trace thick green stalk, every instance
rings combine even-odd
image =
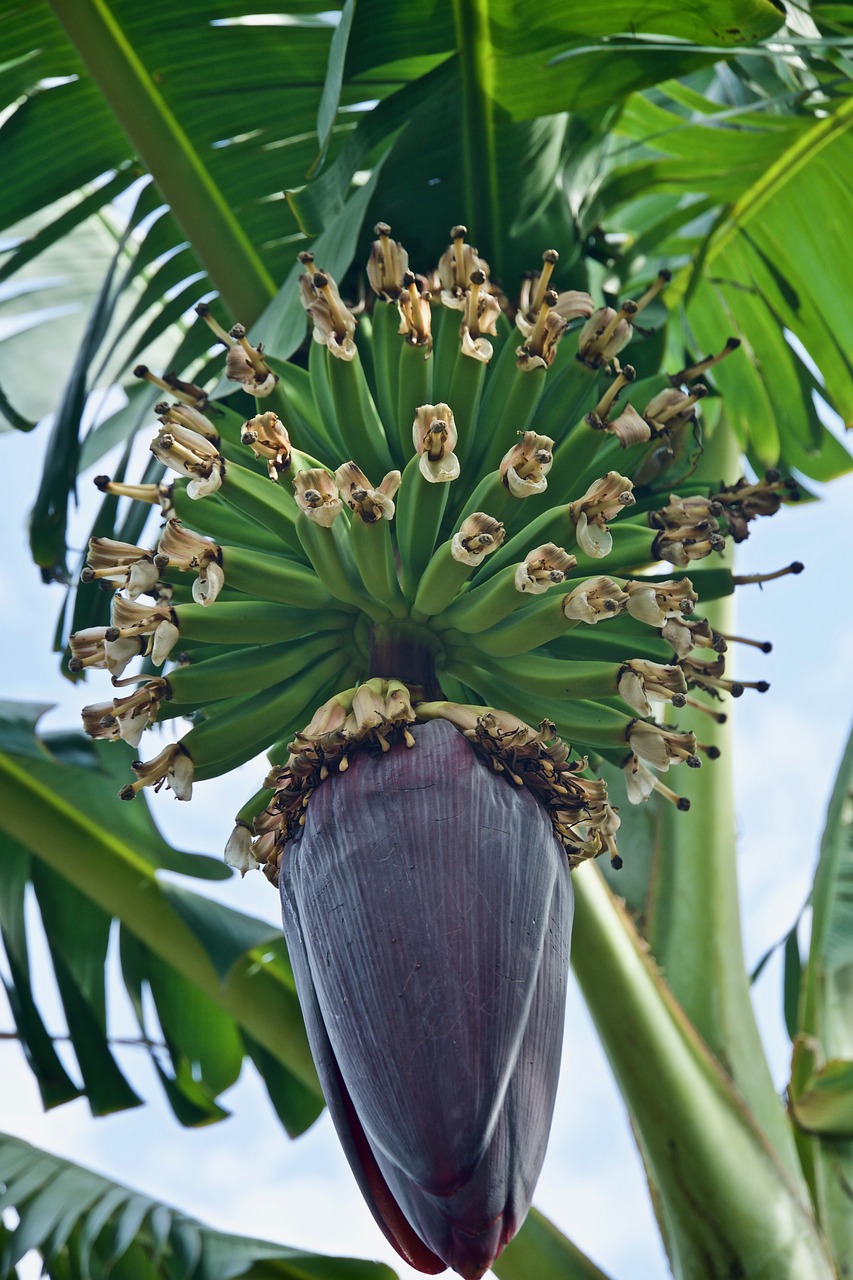
[[[577,903],[571,960],[629,1110],[650,1175],[659,1197],[658,1209],[673,1270],[679,1280],[832,1280],[837,1275],[812,1217],[802,1184],[793,1181],[737,1092],[667,987],[624,908],[619,907],[596,869],[588,865],[573,875]]]
[[[731,724],[718,725],[709,716],[678,712],[678,725],[694,729],[700,741],[720,747],[721,759],[706,761],[701,769],[685,771],[678,783],[679,792],[691,799],[691,812],[685,816],[666,803],[662,809],[649,915],[648,942],[681,1005],[733,1081],[793,1177],[800,1173],[792,1134],[770,1074],[755,1021],[743,954],[736,868],[736,829],[734,809]],[[717,431],[702,465],[709,475],[735,477],[739,467],[737,445],[731,430]],[[717,629],[733,633],[734,600],[729,595],[703,610]]]
[[[192,143],[172,113],[105,0],[50,0],[51,6],[164,197],[233,315],[247,325],[254,323],[277,292],[275,283]]]

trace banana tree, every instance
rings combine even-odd
[[[2,267],[10,278],[73,239],[147,171],[115,240],[60,402],[31,529],[32,552],[46,579],[67,575],[66,507],[78,473],[127,440],[117,474],[97,478],[103,498],[59,644],[71,633],[69,675],[144,660],[135,690],[86,707],[88,788],[18,729],[3,765],[5,937],[16,1018],[48,1104],[84,1091],[102,1111],[139,1102],[111,1056],[100,967],[111,918],[121,920],[123,978],[144,1022],[143,987],[152,990],[171,1061],[156,1066],[175,1112],[187,1124],[215,1118],[244,1053],[256,1060],[285,1126],[298,1133],[327,1101],[373,1215],[401,1253],[424,1269],[480,1275],[521,1223],[541,1161],[556,1081],[571,902],[577,903],[573,962],[631,1114],[675,1275],[833,1275],[848,1263],[843,1208],[849,1087],[840,998],[807,997],[788,1119],[775,1096],[750,1008],[733,883],[730,781],[714,760],[725,732],[719,694],[744,692],[723,673],[736,575],[725,546],[801,491],[792,474],[824,480],[847,468],[847,455],[820,420],[814,391],[850,420],[849,315],[833,300],[851,257],[841,220],[826,216],[818,242],[803,189],[825,209],[840,208],[849,155],[846,32],[835,9],[780,35],[781,11],[761,2],[706,5],[703,25],[662,4],[634,31],[631,5],[600,12],[461,3],[440,11],[346,4],[334,23],[310,4],[259,27],[250,10],[211,6],[207,18],[55,0],[10,28],[7,223],[50,206]],[[194,727],[127,774],[122,799],[166,784],[179,796],[272,746],[267,783],[238,813],[226,857],[281,883],[290,956],[261,927],[157,881],[163,843],[124,805],[112,831],[92,827],[104,770],[152,724],[190,715]],[[31,881],[48,931],[82,1085],[58,1061],[31,993],[22,900]],[[643,842],[629,802],[642,801],[658,832],[655,866],[629,880],[633,923],[587,860]],[[373,908],[402,894],[399,867],[340,859],[340,847],[361,855],[366,830],[423,863],[400,908],[405,947]],[[566,1274],[596,1271],[536,1218],[494,1267],[505,1275],[551,1247]],[[138,377],[123,408],[79,436],[87,395],[132,364]],[[131,438],[153,413],[161,421],[145,476],[128,478]],[[484,973],[506,975],[526,945],[531,950],[511,1001]],[[36,416],[14,376],[4,397],[15,426]],[[820,898],[837,934],[841,855]],[[821,958],[841,992],[846,953],[823,937]],[[656,775],[681,760],[693,777],[675,792]],[[439,973],[442,1016],[428,1032],[424,1004]],[[679,731],[650,717],[660,701],[678,709]],[[313,909],[330,892],[352,925]],[[446,934],[474,937],[448,966]],[[143,535],[152,506],[168,518],[161,535]],[[489,909],[472,930],[470,889]],[[38,171],[19,159],[49,147]],[[262,68],[246,95],[246,61]],[[505,827],[506,848],[482,833]]]

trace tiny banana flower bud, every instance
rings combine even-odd
[[[378,238],[372,244],[367,266],[368,280],[375,293],[388,302],[396,301],[403,287],[403,277],[408,269],[408,254],[399,242],[390,239],[391,228],[385,222],[378,222],[373,231]]]
[[[723,348],[718,354],[709,356],[690,366],[685,367],[677,373],[670,376],[670,380],[674,384],[689,382],[702,375],[740,347],[741,339],[730,337]]]
[[[684,706],[687,684],[683,670],[678,665],[664,665],[645,660],[635,659],[625,663],[620,672],[617,683],[620,696],[641,716],[650,716],[652,712],[651,701],[671,702],[675,706]]]
[[[628,613],[637,620],[657,628],[661,628],[669,618],[679,619],[693,612],[698,598],[689,579],[685,578],[679,581],[655,582],[632,581],[626,584]]]
[[[727,647],[726,639],[718,633],[714,632],[706,619],[687,620],[679,617],[670,617],[661,628],[661,637],[671,645],[678,658],[684,658],[694,647],[711,648],[718,652],[725,652]]]
[[[438,264],[438,274],[441,287],[441,301],[447,307],[458,310],[464,310],[466,298],[472,273],[480,270],[487,278],[489,273],[488,264],[478,256],[476,249],[465,242],[467,228],[461,224],[451,229],[452,243],[441,257]]]
[[[109,665],[110,645],[117,642],[133,640],[143,636],[150,637],[148,648],[153,664],[159,666],[167,658],[179,637],[179,630],[169,605],[153,606],[131,602],[117,594],[113,599],[111,609],[112,627],[108,629],[105,641],[108,659],[108,669],[113,670]]]
[[[451,541],[451,554],[454,560],[465,565],[474,566],[481,564],[486,557],[498,549],[504,541],[505,533],[503,524],[484,513],[477,512],[465,519]]]
[[[180,426],[190,429],[203,436],[216,446],[219,441],[219,433],[213,422],[195,406],[179,403],[171,405],[166,402],[161,402],[154,407],[162,426]]]
[[[143,651],[145,645],[140,637],[119,638],[114,628],[102,626],[82,629],[69,637],[70,654],[69,669],[75,673],[91,668],[106,669],[115,677],[120,676],[131,660]]]
[[[417,408],[413,428],[413,443],[419,458],[419,469],[424,478],[432,483],[445,483],[456,479],[460,473],[459,459],[453,451],[457,442],[457,430],[454,416],[448,405],[441,403],[435,405],[424,405]]]
[[[534,595],[542,594],[552,586],[561,584],[577,562],[576,557],[552,543],[547,543],[528,553],[526,559],[517,566],[514,580],[515,590]]]
[[[651,438],[651,429],[648,423],[629,403],[619,415],[606,423],[605,430],[617,438],[622,448],[627,448],[633,445],[645,442]]]
[[[351,361],[357,352],[353,338],[356,326],[356,318],[342,302],[336,283],[328,273],[314,270],[313,254],[300,254],[300,260],[306,268],[306,272],[299,280],[301,302],[313,323],[313,340],[322,345],[326,345],[330,353],[337,358]]]
[[[289,434],[281,421],[274,412],[269,411],[245,421],[241,431],[241,442],[250,447],[256,459],[266,459],[270,479],[277,482],[281,473],[289,468],[291,459],[291,448]]]
[[[612,538],[606,522],[626,507],[634,505],[633,484],[631,480],[611,470],[603,477],[593,482],[583,497],[569,504],[569,512],[575,526],[578,545],[585,554],[593,558],[604,558],[612,550]]]
[[[343,507],[334,478],[330,473],[321,468],[300,470],[293,478],[293,483],[297,505],[309,519],[324,527],[331,527]]]
[[[114,713],[114,706],[112,702],[92,704],[83,707],[81,713],[85,733],[94,739],[109,740],[116,740],[120,738],[119,728]]]
[[[213,604],[225,583],[224,575],[220,562],[221,550],[218,544],[186,528],[179,520],[172,518],[167,523],[160,539],[156,562],[162,572],[169,566],[184,572],[198,571],[198,576],[192,587],[192,594],[195,602],[204,606]]]
[[[517,351],[517,367],[523,372],[531,372],[539,368],[548,368],[553,362],[559,342],[568,327],[568,320],[557,311],[558,296],[556,292],[548,290],[545,294],[535,323],[524,343]]]
[[[631,804],[644,803],[655,791],[681,811],[687,811],[691,808],[689,799],[678,796],[675,792],[660,781],[638,758],[636,754],[631,754],[623,767],[628,799]]]
[[[485,363],[489,362],[493,354],[493,346],[485,335],[495,335],[497,322],[500,315],[500,305],[497,299],[485,290],[486,276],[482,269],[472,272],[470,279],[470,289],[465,302],[465,315],[460,329],[462,354]]]
[[[224,849],[224,860],[226,864],[233,867],[239,871],[242,877],[248,871],[255,870],[261,865],[254,856],[252,846],[253,840],[251,830],[246,823],[237,820]]]
[[[520,432],[521,441],[510,449],[500,463],[501,480],[515,498],[523,498],[546,491],[547,477],[553,462],[553,439],[540,435],[533,431]]]
[[[388,473],[376,489],[372,487],[366,476],[354,462],[350,461],[339,467],[334,474],[342,498],[358,519],[370,525],[382,519],[391,520],[395,513],[395,505],[393,499],[401,483],[401,473],[395,470]]]
[[[615,581],[607,577],[599,576],[581,583],[564,598],[562,607],[565,618],[593,625],[604,619],[615,616],[625,608],[629,601],[629,596]]]
[[[125,587],[130,598],[135,600],[138,596],[151,591],[159,576],[159,572],[154,563],[153,552],[144,548],[106,538],[90,538],[86,565],[81,573],[81,579],[85,584],[97,580],[108,581],[118,588]]]
[[[133,369],[134,376],[144,380],[173,396],[183,403],[201,409],[208,407],[208,397],[204,389],[194,384],[183,381],[174,373],[168,373],[161,378],[155,375],[145,365],[138,365]]]
[[[695,404],[707,394],[707,387],[699,383],[689,394],[678,388],[667,388],[656,395],[646,406],[643,415],[656,434],[677,429],[695,420]]]
[[[172,485],[167,483],[127,484],[113,480],[104,474],[94,477],[95,487],[101,492],[152,505],[159,505],[162,517],[168,517],[173,510],[173,500]]]
[[[162,429],[150,446],[151,451],[163,464],[190,479],[186,492],[191,499],[198,499],[216,492],[221,487],[224,468],[222,457],[211,442],[191,429],[179,426],[172,426]]]
[[[402,279],[403,287],[397,299],[397,306],[400,318],[399,334],[404,335],[407,343],[423,349],[425,358],[432,349],[430,294],[423,281],[410,272],[406,272]]]
[[[134,747],[138,746],[144,730],[156,721],[161,702],[168,693],[167,682],[160,677],[147,682],[125,697],[117,697],[111,703],[91,705],[82,709],[84,731],[94,738],[123,739]]]
[[[701,762],[696,753],[696,739],[693,733],[683,733],[643,720],[637,720],[632,722],[627,731],[627,738],[631,748],[642,760],[656,768],[665,771],[673,764],[685,762],[691,767],[699,767]]]
[[[636,314],[637,304],[627,300],[618,311],[610,307],[599,308],[592,314],[580,333],[578,341],[578,359],[591,368],[597,368],[608,364],[629,342],[633,332],[630,318]]]
[[[235,324],[229,332],[233,342],[226,355],[226,377],[230,380],[242,384],[246,393],[257,398],[263,398],[271,394],[278,380],[263,358],[263,349],[261,344],[254,348],[248,341],[245,327],[241,324]]]
[[[158,792],[164,784],[174,792],[176,799],[186,801],[191,800],[194,771],[193,761],[184,747],[178,743],[169,745],[150,762],[134,761],[131,766],[136,776],[136,781],[123,787],[118,794],[122,800],[132,800],[141,789],[149,786]]]

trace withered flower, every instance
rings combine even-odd
[[[374,233],[378,238],[372,244],[367,266],[367,274],[370,285],[378,296],[389,302],[396,301],[403,287],[403,278],[408,269],[408,254],[399,242],[390,239],[391,228],[385,222],[378,222],[374,229]]]
[[[334,476],[322,468],[312,468],[297,472],[293,478],[293,484],[296,501],[301,511],[312,521],[324,527],[331,527],[343,507]]]
[[[198,575],[192,586],[193,601],[206,607],[213,604],[225,584],[224,573],[220,563],[221,551],[218,544],[188,529],[178,520],[173,518],[168,521],[160,538],[156,560],[162,572],[170,566],[185,572],[197,570]]]
[[[669,702],[677,706],[683,706],[687,685],[683,671],[679,665],[664,665],[645,660],[633,659],[625,663],[618,677],[618,688],[620,696],[641,716],[650,716],[652,712],[651,702],[656,701]]]
[[[81,573],[81,580],[86,583],[98,580],[109,582],[117,588],[125,588],[130,599],[135,599],[140,595],[150,592],[159,577],[159,572],[154,563],[154,554],[151,550],[107,538],[93,537],[89,542],[86,565]]]
[[[151,451],[164,465],[189,478],[187,493],[190,498],[199,499],[214,493],[221,487],[224,467],[222,458],[215,446],[203,436],[188,428],[180,426],[171,426],[162,429],[150,446]]]
[[[548,543],[534,549],[517,567],[514,580],[515,590],[534,595],[543,594],[552,586],[561,584],[577,563],[576,557],[552,543]]]
[[[397,298],[397,307],[400,318],[399,334],[404,336],[409,345],[422,348],[425,359],[432,349],[432,336],[431,329],[432,317],[429,290],[422,286],[423,282],[411,272],[406,272],[402,279],[402,288]]]
[[[459,459],[453,451],[457,442],[457,430],[453,413],[447,404],[441,403],[434,405],[424,405],[417,408],[413,428],[413,443],[419,458],[419,469],[424,478],[432,483],[445,483],[456,479],[460,473]]]
[[[617,311],[610,307],[603,307],[594,311],[580,333],[578,341],[578,358],[585,364],[592,368],[608,365],[629,342],[633,332],[631,321],[637,310],[637,304],[627,300]]]
[[[498,300],[485,289],[487,275],[481,270],[473,271],[469,279],[470,288],[465,302],[464,317],[460,330],[461,338],[461,351],[463,355],[488,363],[493,355],[493,346],[486,335],[495,336],[497,322],[500,315],[500,306]]]
[[[478,512],[466,518],[451,540],[451,555],[457,562],[472,566],[480,565],[485,557],[497,550],[503,543],[505,534],[503,524],[484,513]]]
[[[270,480],[277,481],[281,473],[289,468],[291,457],[291,448],[289,435],[284,425],[275,412],[270,411],[255,416],[244,423],[241,433],[241,442],[250,447],[256,459],[266,459]]]
[[[553,439],[540,435],[533,431],[520,432],[520,441],[510,449],[501,461],[499,470],[503,482],[515,498],[525,498],[544,491],[547,487],[547,477],[553,462]]]
[[[356,348],[353,338],[357,320],[341,300],[337,285],[328,273],[314,270],[313,255],[306,253],[298,255],[306,270],[300,278],[299,283],[302,304],[313,323],[313,341],[326,346],[335,358],[351,361],[356,355]]]
[[[612,549],[612,536],[606,523],[624,509],[634,505],[633,484],[630,479],[612,470],[593,483],[582,497],[569,504],[569,512],[575,527],[578,545],[585,554],[593,558],[605,558]]]
[[[612,617],[623,610],[628,604],[630,596],[613,580],[604,575],[583,581],[563,599],[563,613],[566,618],[593,625],[604,619]]]
[[[631,581],[626,584],[627,600],[627,610],[633,618],[660,629],[669,618],[681,619],[685,615],[691,615],[698,600],[690,579],[685,578],[679,581],[659,582]]]
[[[354,462],[350,461],[339,467],[335,473],[335,479],[342,499],[350,508],[357,518],[368,524],[375,523],[381,519],[392,520],[395,512],[394,498],[401,483],[401,473],[396,470],[389,472],[383,479],[378,488],[374,489],[364,473]]]
[[[466,297],[473,272],[482,272],[486,278],[489,273],[488,264],[478,256],[476,249],[465,242],[467,228],[461,224],[451,229],[452,243],[441,257],[438,264],[438,272],[441,288],[441,300],[444,305],[453,309],[464,310]]]
[[[170,744],[153,759],[147,762],[135,761],[131,766],[136,776],[136,781],[123,787],[119,793],[121,800],[131,800],[143,787],[151,787],[158,792],[164,784],[174,792],[176,799],[187,801],[191,800],[194,771],[193,761],[181,744]]]

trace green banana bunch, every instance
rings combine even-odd
[[[331,752],[338,771],[364,743],[382,750],[413,721],[455,717],[489,758],[513,772],[501,736],[483,728],[491,714],[549,725],[581,754],[618,765],[642,758],[654,769],[699,762],[693,738],[656,722],[655,707],[702,707],[717,717],[720,694],[743,691],[724,676],[726,642],[701,618],[701,603],[732,592],[741,582],[720,557],[728,542],[747,537],[749,523],[794,496],[793,483],[777,473],[715,485],[701,478],[702,401],[714,364],[737,344],[668,378],[639,350],[640,379],[619,354],[636,337],[637,315],[668,286],[662,271],[638,300],[599,306],[586,292],[556,286],[559,254],[549,249],[511,307],[459,226],[434,275],[414,275],[404,250],[380,223],[368,268],[374,302],[358,319],[324,265],[303,252],[299,291],[313,331],[307,348],[288,363],[252,346],[239,324],[226,334],[202,305],[198,313],[227,348],[227,374],[256,399],[251,417],[183,382],[176,403],[160,403],[153,453],[180,478],[170,488],[98,479],[101,489],[157,505],[167,520],[154,547],[92,539],[84,581],[102,580],[116,591],[110,625],[71,636],[72,668],[102,667],[136,692],[87,709],[86,728],[96,736],[137,738],[148,724],[192,714],[193,728],[137,771],[125,794],[165,783],[184,798],[194,778],[216,776],[273,744],[279,759],[301,759]],[[268,836],[270,789],[265,787],[238,818],[241,858],[277,877],[283,837]],[[615,858],[614,823],[604,802],[582,836],[554,824],[572,860],[606,849]],[[122,675],[141,656],[148,661],[143,675]],[[168,392],[173,385],[139,370]]]

